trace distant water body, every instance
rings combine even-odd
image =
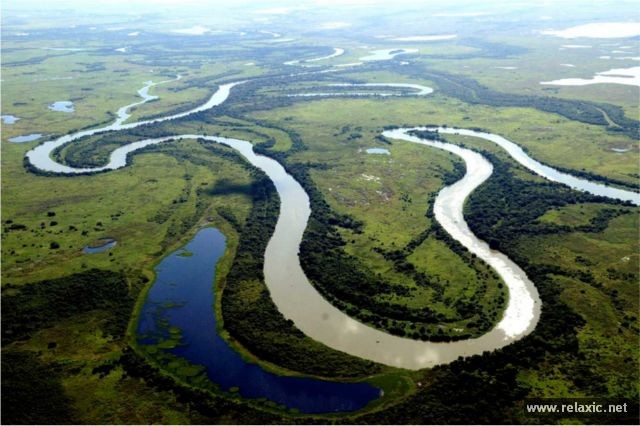
[[[4,125],[5,124],[13,124],[19,120],[21,119],[17,117],[12,115],[1,115],[0,117]]]
[[[71,113],[75,111],[74,107],[73,102],[69,101],[57,101],[50,105],[49,104],[49,109],[54,111],[67,113]]]
[[[390,155],[390,153],[388,149],[380,148],[370,148],[365,151],[369,154],[383,154]]]
[[[570,174],[559,171],[549,166],[543,164],[530,157],[520,146],[499,135],[473,130],[448,127],[422,127],[413,129],[422,130],[436,131],[443,134],[450,134],[477,137],[494,143],[502,148],[517,162],[534,173],[548,180],[566,185],[574,189],[592,194],[634,203],[640,206],[640,193],[621,189],[576,177]]]
[[[34,133],[36,134],[33,134],[18,136],[10,138],[8,140],[13,143],[22,143],[34,141],[41,138],[43,135],[38,133]]]

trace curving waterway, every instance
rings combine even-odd
[[[345,52],[345,50],[341,48],[334,48],[334,52],[328,55],[304,60],[304,59],[293,60],[284,62],[284,65],[303,65],[304,63],[308,63],[321,61],[329,59],[343,55]]]
[[[106,131],[131,128],[181,117],[219,105],[226,100],[232,87],[243,82],[236,82],[220,86],[208,102],[190,111],[162,118],[80,132],[47,142],[28,152],[27,157],[33,166],[43,170],[67,174],[111,170],[126,166],[127,155],[146,146],[181,139],[203,139],[227,145],[236,150],[250,163],[263,171],[273,182],[280,198],[280,212],[274,232],[267,246],[264,261],[265,282],[277,308],[303,332],[310,337],[331,347],[359,357],[402,368],[418,369],[451,362],[461,356],[469,356],[503,347],[525,336],[534,329],[539,317],[540,302],[536,288],[523,271],[505,255],[490,248],[470,231],[463,217],[463,204],[468,195],[491,175],[493,167],[480,153],[448,143],[424,140],[407,133],[410,128],[385,131],[384,136],[448,151],[462,158],[467,166],[465,176],[459,181],[442,189],[435,199],[434,210],[436,219],[450,235],[490,265],[505,282],[509,290],[509,297],[503,317],[491,331],[477,338],[447,343],[424,342],[391,335],[355,320],[327,302],[308,280],[301,267],[299,257],[300,243],[310,215],[309,197],[299,183],[276,160],[255,154],[251,142],[236,139],[193,134],[177,135],[138,141],[114,150],[108,163],[102,167],[88,168],[74,168],[57,163],[49,155],[57,147],[86,135]]]
[[[432,93],[433,89],[430,87],[418,84],[404,83],[336,83],[332,84],[328,84],[327,87],[372,87],[383,87],[403,89],[409,89],[413,90],[412,92],[402,93],[376,92],[315,92],[292,94],[288,94],[289,97],[325,97],[348,96],[377,96],[382,97],[405,96],[424,96]]]
[[[530,157],[520,146],[499,135],[490,133],[466,129],[447,127],[414,127],[416,128],[399,129],[398,132],[405,133],[412,130],[419,130],[436,131],[443,134],[450,134],[477,137],[494,143],[502,148],[517,162],[534,173],[548,180],[566,185],[574,189],[592,194],[634,203],[640,206],[640,193],[621,189],[599,183],[576,177],[567,173],[561,172],[549,166],[543,164]]]
[[[66,166],[55,161],[50,157],[53,151],[66,144],[91,135],[134,128],[144,125],[162,122],[179,118],[210,109],[223,103],[228,97],[232,88],[237,85],[245,82],[239,81],[220,85],[217,90],[205,103],[188,111],[163,117],[123,124],[130,116],[128,112],[130,108],[140,105],[156,98],[148,95],[148,89],[155,84],[149,83],[137,92],[144,100],[126,106],[119,109],[117,119],[111,124],[104,127],[91,129],[69,134],[53,140],[47,141],[27,152],[26,157],[33,166],[40,170],[64,174],[74,174],[100,171],[110,169],[112,167],[84,168],[75,168]],[[158,84],[178,80],[180,75],[174,80],[169,80]]]
[[[308,336],[333,348],[363,358],[393,366],[411,369],[419,369],[453,361],[460,356],[468,356],[503,347],[533,330],[537,321],[540,306],[535,288],[520,268],[499,252],[492,251],[469,231],[462,217],[462,204],[467,195],[491,175],[491,164],[477,153],[450,144],[423,142],[398,134],[384,133],[388,137],[400,138],[413,142],[448,150],[461,156],[467,164],[467,173],[462,180],[440,191],[434,206],[436,218],[451,235],[490,264],[507,284],[510,296],[504,317],[493,330],[478,338],[449,343],[425,342],[392,335],[364,324],[350,317],[327,301],[308,280],[300,264],[299,248],[310,214],[309,197],[299,183],[275,160],[255,153],[250,142],[233,138],[187,134],[142,140],[116,149],[112,152],[108,164],[101,167],[74,170],[78,172],[93,172],[117,169],[126,166],[127,155],[147,146],[179,139],[202,139],[226,145],[236,150],[254,166],[262,170],[274,183],[280,198],[280,212],[274,232],[266,248],[264,262],[265,282],[269,289],[271,297],[280,312]],[[69,166],[59,165],[56,172]]]

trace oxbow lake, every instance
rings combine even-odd
[[[310,378],[277,375],[243,359],[220,335],[214,309],[215,292],[214,285],[216,264],[225,251],[226,243],[224,235],[214,228],[204,228],[185,247],[170,254],[156,268],[157,277],[149,291],[142,309],[137,329],[139,342],[143,348],[168,353],[187,360],[192,364],[204,367],[206,376],[224,391],[237,391],[242,397],[253,399],[263,398],[303,413],[344,412],[358,410],[381,396],[380,389],[366,383],[352,383],[334,382]],[[180,343],[169,349],[156,349],[159,342],[170,340],[179,329]]]

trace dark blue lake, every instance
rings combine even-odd
[[[216,228],[205,228],[197,233],[184,249],[179,250],[166,257],[156,268],[157,278],[150,290],[142,310],[138,326],[139,344],[152,344],[167,336],[169,327],[181,328],[181,345],[171,349],[161,349],[205,368],[208,378],[226,392],[231,388],[239,388],[238,393],[245,398],[264,398],[287,407],[296,409],[303,413],[316,413],[358,410],[380,396],[380,389],[365,383],[340,383],[309,378],[281,376],[267,371],[255,364],[246,361],[222,339],[218,332],[214,309],[214,289],[215,267],[225,248],[225,237]]]

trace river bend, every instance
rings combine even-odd
[[[451,362],[459,357],[479,354],[503,347],[525,336],[534,329],[539,317],[540,301],[536,288],[523,271],[505,255],[490,248],[470,231],[463,217],[463,205],[468,195],[491,175],[493,168],[483,156],[469,149],[447,143],[420,139],[407,133],[409,129],[396,129],[383,132],[383,136],[450,152],[462,158],[466,165],[466,173],[461,180],[442,189],[435,198],[434,209],[435,218],[451,236],[490,265],[505,282],[509,290],[508,302],[502,317],[493,329],[480,337],[454,342],[426,342],[392,335],[355,320],[327,302],[308,280],[300,265],[299,248],[310,214],[309,197],[299,183],[275,160],[255,153],[250,142],[237,139],[193,134],[177,135],[138,141],[118,148],[112,152],[108,163],[102,167],[74,168],[58,163],[50,157],[51,152],[58,147],[84,136],[102,132],[132,128],[182,117],[219,105],[227,99],[231,89],[242,81],[220,86],[206,103],[189,111],[161,118],[125,124],[115,123],[106,127],[76,133],[43,143],[27,153],[27,157],[33,166],[41,170],[69,174],[114,170],[125,166],[128,155],[146,146],[181,139],[202,139],[226,145],[236,150],[250,163],[263,171],[273,182],[280,198],[280,212],[274,232],[267,246],[264,261],[265,282],[276,306],[285,317],[292,320],[299,329],[308,336],[333,348],[349,354],[388,365],[410,369],[419,369]],[[499,143],[512,156],[512,152]]]

